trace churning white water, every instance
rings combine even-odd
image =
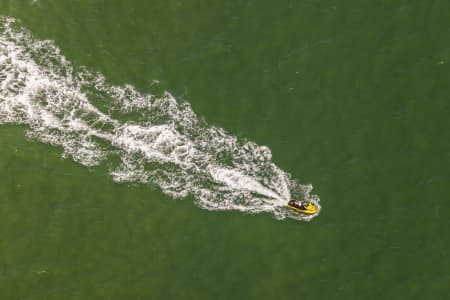
[[[249,213],[269,212],[279,219],[290,217],[307,221],[317,215],[303,216],[286,209],[287,202],[292,196],[300,196],[314,202],[320,209],[318,196],[310,194],[312,185],[300,185],[271,161],[271,152],[269,148],[238,139],[221,128],[210,126],[196,116],[188,103],[180,103],[167,91],[162,97],[141,93],[131,85],[115,86],[108,84],[102,75],[93,73],[85,69],[75,72],[71,65],[52,41],[35,40],[29,32],[23,28],[16,19],[2,17],[0,21],[0,123],[22,124],[27,126],[27,136],[32,139],[63,148],[63,157],[69,157],[83,165],[94,166],[110,159],[112,167],[109,172],[115,182],[134,182],[156,185],[165,193],[178,199],[192,194],[199,207],[210,210],[237,210]]]

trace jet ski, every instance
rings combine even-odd
[[[303,202],[299,200],[290,200],[288,203],[287,207],[299,213],[308,214],[312,214],[316,213],[318,209],[317,208],[314,204],[307,202]]]

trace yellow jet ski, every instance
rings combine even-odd
[[[288,203],[287,207],[299,213],[308,214],[313,214],[317,212],[317,207],[315,206],[311,203],[306,203],[299,200],[290,200]]]

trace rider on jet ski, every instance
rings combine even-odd
[[[301,200],[297,202],[296,200],[290,200],[288,204],[288,205],[298,208],[302,210],[306,210],[307,208],[305,206],[305,202]]]

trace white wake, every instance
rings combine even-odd
[[[166,92],[162,97],[140,93],[132,85],[116,86],[109,85],[103,76],[85,70],[75,71],[53,42],[37,40],[14,19],[2,17],[0,21],[0,123],[23,124],[27,126],[27,137],[63,148],[63,157],[69,157],[86,166],[95,166],[106,160],[111,166],[110,173],[115,182],[135,182],[156,185],[165,193],[178,199],[190,195],[194,197],[198,206],[210,210],[237,210],[248,213],[270,212],[278,219],[291,218],[309,220],[318,214],[310,216],[302,216],[286,209],[287,201],[293,196],[300,196],[314,202],[320,208],[318,196],[310,194],[312,186],[299,184],[272,162],[270,149],[251,142],[237,139],[221,128],[210,126],[196,116],[188,103],[178,103],[171,94]]]

